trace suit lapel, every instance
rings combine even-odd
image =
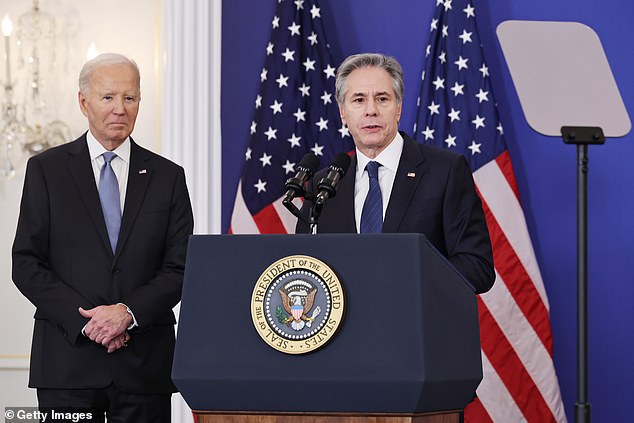
[[[151,174],[149,155],[130,138],[131,146],[128,182],[120,231],[115,256],[115,260],[118,258],[127,240],[142,204],[150,180]]]
[[[83,202],[84,203],[104,245],[111,252],[110,244],[106,228],[98,192],[96,185],[85,134],[75,141],[69,151],[69,169]]]
[[[404,141],[403,150],[395,178],[383,225],[383,233],[392,233],[397,232],[406,210],[424,174],[424,157],[418,147],[416,142],[403,134]]]
[[[356,226],[354,206],[354,191],[357,162],[356,154],[351,157],[351,163],[346,174],[338,186],[336,195],[332,202],[337,202],[339,206],[325,204],[325,207],[330,207],[334,210],[337,210],[336,216],[333,214],[333,222],[334,232],[349,233],[356,233]]]

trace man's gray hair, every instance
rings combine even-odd
[[[381,54],[371,53],[363,53],[349,56],[339,67],[336,75],[335,90],[336,99],[339,105],[343,104],[345,98],[347,78],[354,70],[367,67],[374,67],[383,69],[390,75],[397,102],[402,103],[404,92],[404,88],[403,73],[401,65],[393,57]]]
[[[101,67],[106,66],[125,64],[131,65],[136,71],[138,84],[140,84],[140,72],[138,66],[135,61],[119,53],[105,53],[99,55],[85,63],[80,72],[79,77],[79,89],[85,96],[88,92],[89,88],[90,79],[94,70]],[[138,87],[140,91],[140,85]]]

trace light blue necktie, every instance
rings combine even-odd
[[[112,152],[106,152],[102,154],[105,162],[100,172],[100,179],[98,188],[102,209],[111,246],[113,253],[115,253],[121,224],[121,215],[120,194],[118,182],[110,162],[118,155]]]
[[[382,230],[383,215],[382,196],[378,178],[378,169],[381,165],[379,162],[371,161],[366,165],[366,169],[369,179],[369,190],[363,206],[360,225],[360,233],[380,233]]]

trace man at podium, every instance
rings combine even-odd
[[[321,212],[316,227],[318,233],[422,233],[460,272],[470,282],[476,293],[486,292],[492,287],[495,277],[490,239],[480,200],[476,192],[470,168],[464,156],[432,146],[419,144],[398,129],[404,92],[403,72],[401,66],[394,58],[379,54],[366,53],[349,56],[338,69],[336,79],[336,97],[342,121],[347,126],[356,146],[350,169],[339,182],[336,195],[331,198]],[[299,219],[295,233],[307,233],[310,229],[307,220]],[[309,185],[309,190],[316,187],[326,174],[325,170],[317,173]],[[301,211],[304,217],[309,216],[313,201],[305,201]]]

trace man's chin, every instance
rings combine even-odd
[[[365,146],[369,148],[379,148],[387,144],[389,142],[384,138],[386,137],[382,136],[376,135],[378,136],[366,136],[362,138],[361,143]]]
[[[126,124],[111,124],[107,126],[107,131],[112,133],[113,132],[123,132],[128,131],[129,126]]]
[[[131,133],[127,131],[109,131],[102,135],[105,141],[109,148],[115,148],[122,144],[126,140]]]
[[[119,140],[123,141],[124,140],[130,135],[131,131],[129,131],[127,127],[126,128],[122,128],[118,130],[111,130],[107,132],[108,138],[112,140]]]

